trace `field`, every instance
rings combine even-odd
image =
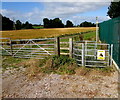
[[[41,26],[31,26],[35,29],[43,29],[45,27]]]
[[[2,31],[2,37],[4,38],[19,39],[28,39],[37,38],[41,38],[54,37],[62,35],[71,34],[77,33],[91,31],[93,31],[97,28],[93,27],[88,27],[84,28],[61,28],[47,29],[34,29],[24,30],[20,30],[6,31]]]

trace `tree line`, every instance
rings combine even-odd
[[[4,16],[3,17],[0,13],[0,18],[2,18],[2,29],[0,30],[14,30],[29,29],[34,29],[33,26],[35,25],[33,25],[27,21],[24,23],[23,23],[19,20],[17,20],[14,22],[8,18]],[[58,18],[51,19],[45,18],[43,20],[43,24],[44,28],[58,28],[71,27],[75,27],[75,26],[72,21],[68,20],[67,20],[65,25],[61,22],[63,21]],[[86,21],[82,23],[78,26],[81,27],[93,27],[96,25],[94,23],[88,22]]]
[[[13,20],[12,22],[9,18],[5,17],[3,17],[0,13],[0,19],[2,19],[1,23],[2,21],[2,28],[0,30],[12,30],[13,28]]]
[[[58,18],[51,19],[45,18],[43,20],[44,28],[60,28],[69,27],[73,27],[74,26],[72,22],[69,20],[66,21],[66,25],[65,25],[61,22],[63,21]]]
[[[2,18],[2,28],[0,28],[0,30],[12,30],[17,29],[15,30],[26,29],[33,29],[33,25],[27,21],[24,23],[23,23],[19,20],[18,20],[15,22],[14,22],[8,18],[4,16],[3,17],[0,13],[0,21]],[[44,18],[43,20],[43,24],[44,28],[58,28],[71,27],[75,27],[75,25],[71,22],[73,21],[67,20],[65,25],[61,22],[63,21],[58,18],[52,19]],[[115,18],[119,16],[120,16],[120,1],[118,2],[111,2],[110,7],[109,5],[107,15],[111,18]],[[90,22],[85,21],[83,22],[79,25],[77,26],[80,27],[95,27],[95,24]]]
[[[0,13],[0,19],[2,19],[2,28],[0,30],[14,30],[27,29],[33,29],[32,24],[31,24],[27,21],[24,23],[23,23],[18,20],[15,22],[14,22],[8,18],[4,16],[3,17]]]
[[[67,20],[65,25],[61,22],[63,21],[58,18],[52,19],[44,18],[43,20],[44,28],[58,28],[71,27],[75,27],[75,26],[72,21],[68,20]],[[76,27],[95,27],[96,25],[94,23],[85,21],[86,22],[83,22],[79,25]]]
[[[15,24],[16,30],[25,29],[33,29],[32,24],[27,21],[24,23],[23,23],[18,20],[17,20]]]

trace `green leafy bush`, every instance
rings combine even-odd
[[[57,56],[53,56],[49,58],[48,57],[45,64],[43,65],[41,66],[43,67],[39,66],[41,67],[41,71],[44,73],[48,73],[48,74],[52,72],[54,73],[61,74],[73,74],[76,72],[74,71],[77,66],[74,60],[74,59],[69,58],[69,56],[59,56],[61,57]]]

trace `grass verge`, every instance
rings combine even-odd
[[[26,67],[26,71],[25,71],[27,75],[31,77],[31,76],[35,76],[41,73],[46,74],[51,74],[51,73],[63,75],[68,74],[66,75],[71,75],[75,74],[84,76],[93,74],[106,75],[110,75],[116,70],[112,67],[98,68],[79,67],[78,67],[74,59],[69,58],[69,56],[59,56],[61,57],[55,56],[51,56],[41,60],[37,59],[33,58],[34,59],[25,59],[9,57],[5,57],[4,56],[2,65],[4,71],[5,70],[8,68],[18,68],[22,66],[22,67]]]
[[[2,59],[2,66],[3,70],[6,70],[8,68],[17,68],[23,65],[20,64],[27,60],[27,59],[16,58],[9,56],[3,56]]]

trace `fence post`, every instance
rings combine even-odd
[[[71,38],[69,38],[69,55],[71,59],[73,56],[73,39]]]
[[[10,38],[10,48],[11,54],[13,57],[13,51],[12,44],[12,40]]]
[[[113,44],[111,44],[111,61],[110,65],[112,65],[112,61],[113,57],[112,54],[113,56]]]
[[[57,37],[55,39],[55,54],[59,56],[60,56],[60,39],[61,38]]]
[[[82,66],[85,66],[85,45],[86,44],[82,43]]]
[[[87,56],[87,41],[85,41],[85,53]]]

